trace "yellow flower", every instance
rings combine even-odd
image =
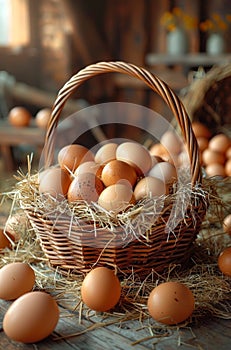
[[[180,17],[182,14],[182,12],[180,8],[176,7],[174,7],[172,11],[173,15]]]
[[[191,29],[196,28],[197,24],[197,19],[184,13],[179,7],[174,7],[172,11],[165,11],[160,20],[161,25],[165,27],[168,31],[172,31],[180,27],[186,29]]]
[[[224,19],[222,18],[220,14],[216,13],[214,13],[211,15],[211,19],[208,19],[202,22],[201,22],[199,26],[202,31],[207,32],[223,32],[227,31],[228,27],[228,23],[226,22],[231,22],[231,15],[226,15]]]

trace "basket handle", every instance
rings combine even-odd
[[[45,167],[47,167],[51,164],[53,157],[54,137],[56,128],[63,108],[67,100],[78,87],[87,80],[92,77],[105,73],[115,72],[128,74],[130,76],[137,78],[142,81],[147,85],[155,92],[161,96],[172,112],[176,119],[181,130],[184,141],[186,145],[191,167],[192,186],[199,182],[200,184],[202,177],[199,156],[199,150],[196,138],[192,129],[191,122],[182,103],[175,93],[170,88],[166,83],[145,69],[132,64],[119,61],[113,62],[99,62],[88,66],[84,68],[70,78],[59,91],[53,106],[50,120],[48,126],[45,139],[44,152]]]

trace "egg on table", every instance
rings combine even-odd
[[[195,302],[194,297],[192,291],[185,285],[179,282],[170,282],[163,282],[153,289],[149,295],[147,304],[150,315],[157,321],[164,324],[169,325],[177,324],[182,322],[186,320],[194,312]]]
[[[220,253],[220,254],[218,258],[218,266],[220,270],[223,274],[228,276],[231,277],[231,246],[226,248]]]
[[[35,275],[34,271],[29,264],[22,262],[13,262],[5,265],[0,269],[0,298],[6,300],[12,300],[16,299],[20,296],[32,290],[35,282]]]
[[[226,216],[225,217],[223,221],[223,228],[224,232],[230,235],[231,237],[231,214],[229,214]]]
[[[49,108],[43,108],[39,110],[35,116],[35,122],[38,127],[42,129],[46,129],[51,116],[51,109]]]
[[[4,315],[3,324],[3,329],[6,335],[11,339],[17,342],[26,343],[36,343],[48,337],[54,330],[59,320],[59,310],[56,300],[49,294],[42,291],[32,291],[21,296],[12,303]]]
[[[20,106],[16,106],[11,109],[8,115],[8,120],[11,125],[15,127],[28,127],[31,121],[32,117],[31,113],[24,107]]]
[[[117,276],[114,271],[106,267],[96,267],[89,272],[85,277],[82,284],[81,289],[81,294],[83,302],[91,309],[96,311],[103,312],[108,311],[114,307],[119,301],[121,294],[121,287],[120,282]]]

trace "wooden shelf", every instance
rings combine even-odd
[[[196,53],[181,55],[171,55],[163,54],[149,53],[148,55],[147,53],[145,60],[146,65],[151,66],[160,65],[162,64],[171,66],[172,65],[182,65],[190,67],[199,66],[211,66],[219,64],[223,64],[231,62],[231,54],[212,55],[208,55],[205,53]]]
[[[2,155],[5,167],[8,171],[12,171],[15,167],[13,156],[11,149],[12,146],[26,145],[30,145],[35,146],[38,150],[39,153],[43,147],[45,138],[45,131],[35,126],[25,127],[14,127],[10,125],[7,121],[0,121],[0,156]]]

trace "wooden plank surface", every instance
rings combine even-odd
[[[0,331],[0,349],[4,349],[11,350],[15,349],[28,350],[36,349],[41,350],[101,350],[146,350],[150,349],[163,350],[174,350],[179,347],[182,350],[186,350],[191,348],[205,350],[228,350],[231,343],[231,320],[211,319],[205,319],[202,323],[197,326],[187,327],[183,329],[170,329],[167,335],[161,334],[152,337],[147,324],[144,328],[139,321],[127,321],[123,323],[113,324],[93,329],[85,332],[86,328],[92,326],[101,321],[101,317],[99,316],[88,319],[82,319],[82,324],[79,324],[78,313],[75,314],[60,307],[60,311],[61,316],[54,333],[44,340],[35,344],[24,344],[15,342],[9,339],[1,328]],[[6,311],[11,302],[0,301],[0,326]],[[58,339],[64,335],[67,339]],[[78,333],[80,334],[70,337],[68,336]]]

